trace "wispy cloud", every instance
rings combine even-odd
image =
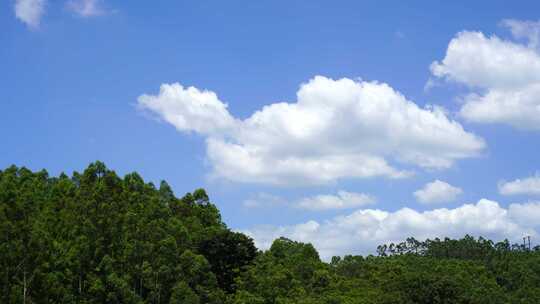
[[[66,3],[66,7],[73,12],[80,16],[85,17],[91,17],[103,15],[107,13],[107,10],[103,8],[102,1],[98,0],[71,0]]]
[[[502,21],[502,25],[510,29],[511,32],[514,37],[519,39],[523,39],[523,38],[528,40],[528,45],[533,48],[536,48],[540,46],[540,21],[526,21],[511,19],[507,19]]]
[[[28,25],[30,28],[35,29],[39,28],[42,17],[45,11],[46,1],[44,0],[15,0],[15,16],[21,21]]]
[[[285,204],[285,200],[282,197],[262,192],[255,194],[255,196],[250,198],[243,201],[243,206],[246,208],[270,208],[279,206]]]
[[[530,177],[519,179],[513,181],[507,182],[502,181],[499,185],[499,192],[504,195],[540,195],[540,172],[535,175]]]
[[[375,199],[373,196],[363,193],[349,192],[341,190],[335,195],[319,195],[302,199],[294,205],[299,208],[316,211],[326,210],[347,209],[361,207],[375,203]]]

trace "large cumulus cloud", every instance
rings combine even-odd
[[[212,175],[234,181],[279,184],[317,184],[333,182],[342,178],[359,178],[380,176],[394,178],[410,176],[415,167],[434,169],[450,168],[456,160],[477,156],[485,146],[484,140],[465,130],[457,121],[450,119],[442,108],[432,106],[421,108],[385,83],[360,81],[345,78],[336,80],[321,76],[317,76],[300,86],[296,102],[281,102],[267,105],[244,120],[235,118],[229,113],[227,104],[220,100],[216,93],[178,84],[164,84],[157,95],[146,94],[139,97],[138,102],[140,108],[151,112],[183,132],[196,132],[206,137],[208,159],[213,167]]]

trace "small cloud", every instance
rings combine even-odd
[[[404,33],[402,31],[398,30],[397,30],[394,35],[395,35],[396,38],[401,39],[405,39],[406,37]]]
[[[501,182],[498,187],[499,189],[499,193],[503,195],[540,195],[540,173],[537,173],[533,176],[521,179],[517,179],[513,181],[509,182]]]
[[[463,193],[462,189],[453,186],[443,181],[437,180],[426,184],[423,189],[418,190],[413,193],[416,198],[418,202],[425,204],[440,203],[451,202],[455,200],[459,195]]]
[[[15,17],[31,28],[35,29],[39,28],[41,18],[45,11],[46,1],[44,0],[15,0]]]
[[[82,17],[89,17],[100,16],[105,14],[108,12],[102,6],[102,1],[98,0],[71,0],[66,3],[66,7],[71,11]]]

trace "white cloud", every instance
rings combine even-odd
[[[83,17],[89,17],[104,15],[107,11],[103,8],[100,0],[71,0],[66,3],[66,7],[73,12]]]
[[[509,41],[503,40],[495,36],[487,37],[482,32],[471,32],[465,31],[458,34],[450,41],[445,58],[440,62],[433,62],[430,69],[435,76],[462,83],[472,87],[489,88],[518,88],[526,84],[539,81],[540,58],[534,50],[520,44]]]
[[[523,204],[511,204],[509,207],[509,214],[514,221],[518,221],[524,225],[527,225],[531,227],[540,227],[540,202],[530,202]]]
[[[465,103],[460,110],[460,115],[469,121],[481,123],[504,123],[521,129],[540,130],[540,55],[537,49],[539,27],[537,23],[508,20],[503,23],[507,25],[516,37],[526,37],[529,41],[528,45],[501,39],[496,36],[486,37],[483,33],[466,31],[459,33],[449,43],[445,57],[441,62],[432,62],[431,71],[434,76],[451,81],[463,84],[471,88],[471,93],[464,98]]]
[[[155,96],[151,95],[143,95],[138,98],[138,105],[142,108],[157,114],[163,119],[174,126],[180,131],[192,131],[207,135],[229,132],[235,127],[236,122],[227,110],[227,104],[222,103],[218,98],[216,94],[210,91],[201,91],[194,87],[185,88],[176,82],[175,84],[163,84],[160,89],[159,95]]]
[[[419,189],[413,193],[418,202],[426,204],[451,202],[455,200],[459,195],[463,193],[462,189],[453,186],[443,181],[437,180],[426,184],[423,189]]]
[[[528,195],[540,195],[540,175],[537,173],[535,176],[519,179],[509,182],[503,182],[499,184],[499,192],[504,195],[517,195],[521,194]]]
[[[207,155],[213,166],[212,178],[219,177],[233,181],[249,183],[262,183],[278,185],[289,185],[320,184],[333,182],[340,178],[386,176],[392,178],[400,178],[408,176],[409,172],[396,170],[387,163],[385,159],[377,156],[347,154],[339,155],[281,155],[275,154],[271,151],[265,151],[265,147],[231,143],[220,139],[210,138],[207,141]]]
[[[244,120],[236,119],[228,112],[227,107],[213,92],[200,90],[193,87],[186,88],[179,84],[162,85],[159,95],[141,95],[138,100],[140,108],[153,112],[182,132],[195,131],[207,137],[207,156],[213,168],[212,176],[243,182],[255,182],[277,184],[316,184],[334,182],[341,178],[358,178],[379,176],[397,178],[411,175],[410,169],[397,169],[396,164],[439,169],[451,167],[456,160],[476,156],[481,152],[485,145],[483,140],[472,133],[466,132],[458,122],[449,119],[442,108],[436,107],[420,108],[385,83],[358,81],[345,78],[336,80],[318,76],[300,86],[295,104],[282,102],[267,105]]]
[[[323,194],[297,199],[287,200],[279,196],[261,192],[243,202],[243,206],[247,208],[274,208],[279,206],[284,207],[296,208],[315,211],[346,209],[361,207],[372,204],[374,204],[376,200],[373,196],[363,193],[350,192],[342,190],[339,190],[336,195]]]
[[[261,226],[241,231],[254,238],[257,248],[268,249],[274,239],[283,236],[299,241],[312,243],[318,250],[323,258],[327,260],[333,255],[356,254],[374,254],[377,245],[390,242],[400,242],[411,236],[421,240],[428,238],[443,237],[459,238],[467,234],[486,237],[495,240],[500,240],[507,238],[511,241],[519,241],[523,235],[538,236],[540,209],[540,204],[513,204],[507,209],[503,208],[496,202],[483,199],[475,204],[466,204],[454,209],[448,209],[444,208],[421,212],[406,208],[391,212],[374,209],[358,210],[346,216],[339,216],[321,223],[312,220],[300,224],[280,227],[272,226]],[[523,213],[529,214],[530,218],[522,218]]]
[[[375,198],[370,195],[362,193],[349,192],[341,190],[342,191],[338,191],[337,195],[319,195],[302,199],[296,203],[296,207],[303,209],[318,211],[323,210],[340,209],[344,209],[355,208],[364,206],[375,203]]]
[[[520,39],[525,38],[528,42],[529,46],[536,49],[539,45],[540,39],[540,21],[524,21],[512,19],[507,19],[502,21],[502,25],[508,27],[511,31],[512,34],[515,38]]]
[[[38,28],[40,24],[41,18],[44,13],[46,4],[46,0],[15,0],[15,14],[18,19],[25,23],[31,28]]]

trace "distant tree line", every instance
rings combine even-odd
[[[136,172],[120,177],[101,162],[95,162],[81,173],[50,177],[46,171],[35,172],[13,166],[0,171],[0,303],[180,303],[191,304],[214,303],[247,304],[324,303],[328,304],[381,303],[540,303],[540,248],[530,248],[505,241],[497,243],[482,238],[440,239],[420,241],[410,238],[399,244],[383,244],[377,248],[378,255],[333,257],[330,263],[323,262],[312,245],[281,238],[275,240],[268,251],[258,251],[249,237],[231,230],[222,222],[219,212],[201,188],[178,199],[165,181],[158,186],[145,182]]]
[[[495,255],[506,254],[510,252],[519,252],[540,251],[540,246],[531,247],[529,243],[519,244],[516,243],[512,244],[507,240],[496,243],[490,240],[480,237],[477,239],[467,234],[464,238],[458,240],[447,238],[443,240],[436,238],[432,240],[428,239],[424,241],[419,241],[412,237],[406,239],[406,241],[397,244],[391,243],[377,246],[377,254],[381,256],[411,254],[415,254],[429,257],[442,258],[452,258],[470,260],[480,260],[492,258]]]

